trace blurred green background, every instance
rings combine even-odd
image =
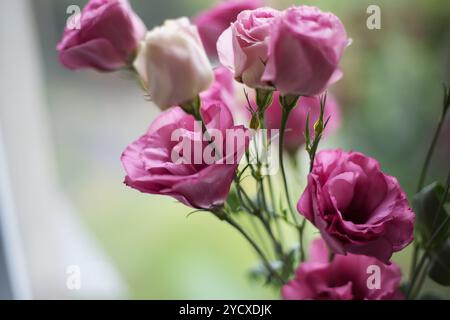
[[[247,271],[256,261],[252,250],[237,233],[208,214],[198,213],[186,217],[191,210],[168,198],[142,194],[123,185],[123,172],[119,158],[126,145],[144,132],[151,121],[158,113],[158,109],[145,101],[142,93],[131,79],[119,74],[102,75],[91,72],[69,72],[59,65],[55,48],[65,24],[67,6],[73,4],[84,5],[87,1],[65,0],[34,0],[34,7],[44,63],[53,138],[56,145],[60,175],[65,188],[81,213],[84,220],[128,284],[130,298],[163,299],[176,298],[180,299],[249,298],[261,299],[278,297],[278,293],[248,280]],[[354,0],[297,2],[299,1],[268,1],[271,6],[282,9],[294,4],[312,4],[335,13],[341,18],[353,43],[346,51],[342,64],[344,78],[332,88],[342,106],[344,114],[341,129],[333,136],[326,140],[323,146],[358,150],[378,159],[387,173],[397,176],[410,197],[413,193],[424,157],[440,112],[442,93],[441,83],[450,81],[450,4],[448,0],[414,1],[368,1]],[[182,16],[192,16],[212,5],[212,1],[198,0],[186,1],[176,0],[156,1],[133,0],[132,5],[149,28],[162,23],[164,19]],[[447,120],[434,158],[428,181],[445,178],[450,159],[450,126]],[[370,30],[366,27],[367,7],[373,3],[381,8],[381,30]],[[409,248],[395,257],[406,274],[410,252]],[[297,172],[295,180],[304,180],[304,172]],[[427,283],[427,287],[435,287],[434,283]],[[440,291],[448,297],[450,292]],[[298,197],[302,189],[298,186]]]

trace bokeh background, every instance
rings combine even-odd
[[[157,108],[144,99],[142,92],[126,74],[99,74],[88,71],[72,73],[59,64],[55,48],[67,19],[66,7],[73,4],[83,6],[87,1],[75,0],[37,0],[30,2],[38,47],[40,68],[44,82],[45,111],[53,149],[56,157],[55,169],[62,190],[75,208],[78,216],[125,285],[124,297],[152,299],[276,298],[278,294],[249,279],[248,270],[256,260],[251,248],[231,229],[208,214],[198,213],[188,216],[191,210],[168,198],[142,194],[123,185],[124,174],[119,158],[126,145],[140,135],[158,113]],[[282,9],[294,4],[312,4],[333,12],[341,18],[353,43],[346,51],[342,63],[344,78],[332,88],[343,109],[343,124],[336,134],[326,140],[322,147],[339,147],[361,151],[378,159],[386,172],[397,177],[410,197],[414,192],[423,160],[441,110],[442,83],[450,81],[450,3],[446,0],[415,1],[401,0],[394,1],[356,0],[328,1],[283,1],[268,1],[271,6]],[[212,5],[212,1],[200,0],[133,0],[131,4],[149,28],[162,23],[164,19],[182,16],[193,16]],[[450,161],[450,126],[447,120],[433,160],[428,181],[445,178]],[[373,3],[381,8],[381,30],[370,30],[366,27],[367,7]],[[410,252],[409,248],[394,258],[407,274]],[[305,171],[294,174],[299,197]],[[436,288],[447,298],[450,294],[428,281],[427,287]],[[15,83],[16,89],[26,95],[28,90]],[[8,45],[2,42],[2,50]],[[2,78],[9,75],[0,72]]]

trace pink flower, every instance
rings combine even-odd
[[[201,92],[200,97],[206,100],[216,100],[220,101],[226,105],[230,111],[234,111],[238,108],[236,105],[237,103],[235,86],[235,82],[233,78],[233,74],[225,67],[219,67],[214,70],[214,81],[212,85],[205,91]]]
[[[319,94],[324,91],[329,84],[336,81],[342,76],[338,68],[344,49],[349,43],[344,26],[339,19],[331,13],[324,13],[315,7],[303,6],[288,8],[271,28],[273,30],[269,38],[269,58],[262,80],[273,84],[277,90],[283,93],[311,96]]]
[[[320,101],[318,97],[301,97],[296,107],[291,112],[288,119],[286,128],[284,144],[285,149],[290,153],[294,153],[305,143],[304,132],[305,134],[306,119],[309,112],[310,117],[309,122],[310,126],[309,131],[312,138],[314,135],[314,123],[318,120],[320,113]],[[340,125],[341,117],[340,108],[337,102],[331,94],[328,94],[325,108],[324,119],[330,118],[324,133],[326,135],[331,133]],[[265,111],[266,127],[269,129],[279,129],[282,115],[282,108],[279,102],[279,92],[275,92],[272,105]]]
[[[216,44],[220,34],[228,28],[232,22],[236,20],[238,14],[242,11],[255,9],[262,6],[262,0],[230,0],[226,1],[222,1],[214,7],[199,14],[194,20],[194,22],[197,26],[204,46],[208,54],[212,57],[217,58],[217,53]]]
[[[71,70],[79,69],[90,68],[100,71],[113,71],[131,62],[134,54],[139,42],[145,34],[146,28],[142,21],[132,10],[129,4],[126,0],[91,0],[83,10],[79,21],[81,29],[65,29],[62,40],[57,46],[61,63]]]
[[[317,239],[312,242],[310,249],[310,257],[308,261],[301,264],[298,268],[296,272],[295,278],[282,287],[282,299],[293,300],[400,300],[405,299],[399,289],[401,278],[401,272],[399,267],[395,264],[385,265],[374,258],[361,255],[348,254],[347,256],[335,255],[331,262],[328,261],[328,252],[325,243],[322,239]],[[377,276],[376,270],[379,270],[379,282],[377,287],[376,281],[369,278]]]
[[[253,10],[242,11],[237,17],[236,22],[232,23],[231,26],[222,33],[217,43],[217,49],[220,61],[225,66],[234,72],[234,78],[250,87],[267,87],[267,84],[261,81],[261,77],[265,70],[265,63],[268,57],[268,37],[276,18],[280,15],[280,12],[271,8],[266,7]]]
[[[323,151],[317,154],[312,171],[308,176],[307,186],[298,203],[297,210],[316,226],[332,251],[341,254],[351,253],[372,256],[388,264],[392,254],[406,247],[413,239],[413,233],[415,216],[409,205],[405,194],[396,178],[385,174],[381,171],[379,163],[374,159],[357,152],[346,152],[339,149]]]
[[[235,126],[230,112],[220,101],[202,100],[201,113],[209,133],[220,132],[223,137],[222,155],[214,162],[208,163],[203,156],[208,144],[201,137],[201,128],[197,128],[193,116],[186,114],[180,107],[173,107],[157,117],[143,136],[128,146],[122,155],[121,160],[126,172],[125,184],[144,193],[167,195],[171,196],[188,206],[196,208],[210,209],[223,204],[226,199],[240,159],[249,142],[248,137],[244,140],[237,140],[233,148],[228,148],[228,144],[232,141],[227,140],[229,132],[237,135],[249,132],[242,126]],[[183,144],[186,140],[191,149],[191,153],[185,154],[186,149],[182,149]],[[202,149],[198,159],[194,150],[199,144]],[[174,139],[173,135],[177,128],[180,135]],[[179,159],[174,160],[174,154],[181,155]],[[214,139],[218,150],[220,142]],[[230,162],[225,160],[230,158],[234,159]]]

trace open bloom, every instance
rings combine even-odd
[[[312,242],[310,249],[310,257],[308,261],[301,264],[296,271],[295,278],[282,287],[282,295],[283,299],[292,300],[399,300],[404,298],[399,289],[401,278],[401,272],[399,267],[393,263],[387,266],[374,258],[361,255],[348,254],[347,256],[335,255],[331,262],[328,261],[328,252],[325,243],[322,239],[317,239]]]
[[[236,20],[237,16],[241,11],[255,9],[263,5],[261,0],[227,0],[225,1],[221,1],[214,7],[200,13],[194,20],[195,25],[197,26],[203,43],[208,54],[212,57],[217,58],[217,53],[216,44],[220,34],[230,26],[230,24]]]
[[[211,209],[224,203],[226,199],[240,159],[249,142],[248,130],[241,126],[235,126],[231,114],[225,105],[218,101],[202,100],[201,114],[206,124],[207,132],[214,141],[210,143],[203,138],[201,126],[197,126],[193,116],[186,114],[180,107],[174,107],[161,114],[150,126],[145,134],[126,148],[121,159],[126,172],[125,184],[140,191],[145,193],[167,195],[171,196],[188,206],[196,208]],[[207,155],[213,155],[212,160]]]
[[[341,254],[351,253],[372,256],[388,264],[392,253],[402,249],[412,241],[415,217],[409,205],[405,194],[396,178],[385,174],[381,171],[379,163],[374,159],[357,152],[346,152],[339,149],[318,152],[314,162],[312,171],[308,176],[307,186],[298,203],[297,210],[316,226],[332,251]]]
[[[188,102],[195,98],[200,92],[207,89],[213,80],[213,71],[200,39],[197,29],[187,18],[180,18],[176,20],[168,20],[161,26],[155,28],[147,33],[141,44],[134,66],[151,98],[163,111],[172,106]]]
[[[57,46],[61,63],[70,69],[78,69],[91,68],[100,71],[113,71],[124,66],[131,61],[139,42],[143,37],[146,31],[146,27],[141,20],[132,10],[127,0],[91,0],[83,10],[79,19],[79,28],[70,28],[66,27],[62,39]]]
[[[316,96],[312,97],[301,97],[295,108],[291,111],[287,122],[284,140],[284,148],[291,153],[295,153],[305,142],[305,135],[304,137],[307,116],[309,113],[309,130],[311,137],[314,136],[314,123],[319,119],[320,111],[320,99]],[[324,135],[332,133],[340,124],[341,118],[340,108],[334,97],[329,93],[327,97],[324,115],[324,120],[329,119]],[[280,129],[282,113],[282,107],[279,101],[279,92],[275,92],[271,106],[268,107],[265,113],[266,127],[269,129]]]
[[[267,64],[261,81],[272,83],[276,89],[284,94],[293,94],[310,96],[319,94],[324,91],[329,84],[336,81],[342,76],[338,68],[344,49],[349,43],[344,26],[339,19],[331,13],[322,12],[317,7],[303,6],[287,8],[271,27],[272,31],[268,41],[269,51]]]
[[[247,10],[240,12],[235,22],[221,34],[217,43],[217,48],[220,61],[222,64],[234,72],[234,78],[250,87],[267,87],[267,84],[261,81],[261,77],[265,71],[268,54],[268,37],[276,18],[282,13],[272,8],[265,7],[252,10]]]

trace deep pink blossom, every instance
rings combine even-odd
[[[139,42],[143,37],[146,31],[146,27],[141,20],[131,8],[127,0],[91,0],[82,11],[79,23],[80,29],[65,29],[62,39],[57,46],[61,63],[71,70],[88,68],[95,69],[99,71],[113,71],[126,65],[131,63]]]
[[[316,226],[332,251],[341,254],[351,253],[372,256],[388,264],[393,253],[402,249],[412,242],[415,216],[410,207],[405,194],[396,178],[382,172],[378,161],[359,152],[345,152],[338,149],[322,151],[316,155],[312,171],[308,176],[307,186],[298,203],[297,210]]]
[[[240,159],[249,141],[248,137],[234,142],[234,148],[227,149],[226,145],[232,141],[226,139],[230,132],[241,136],[248,131],[242,126],[234,126],[232,115],[224,104],[216,100],[212,101],[202,100],[201,114],[209,133],[215,130],[222,133],[224,139],[221,153],[215,162],[208,164],[202,154],[197,159],[194,150],[196,144],[200,144],[204,151],[209,143],[202,139],[201,135],[202,129],[197,127],[193,116],[186,114],[180,107],[174,107],[164,112],[154,120],[145,134],[126,148],[121,159],[126,172],[125,184],[142,192],[153,194],[168,195],[173,197],[186,205],[196,208],[211,209],[224,203],[226,199]],[[182,146],[183,139],[187,139],[188,143],[192,148],[191,153],[185,155]],[[181,155],[181,162],[174,161],[173,156],[174,152]],[[172,135],[176,129],[181,133],[180,138],[174,139]],[[218,147],[219,142],[214,140]],[[231,162],[226,160],[232,158]]]
[[[349,254],[345,256],[336,254],[330,263],[329,258],[329,254],[324,241],[321,239],[316,239],[311,244],[308,261],[303,263],[298,267],[294,279],[282,287],[282,295],[283,299],[292,300],[400,300],[405,298],[399,289],[401,279],[401,272],[399,267],[395,264],[386,265],[374,258],[361,255]],[[378,280],[370,277],[379,277]]]

